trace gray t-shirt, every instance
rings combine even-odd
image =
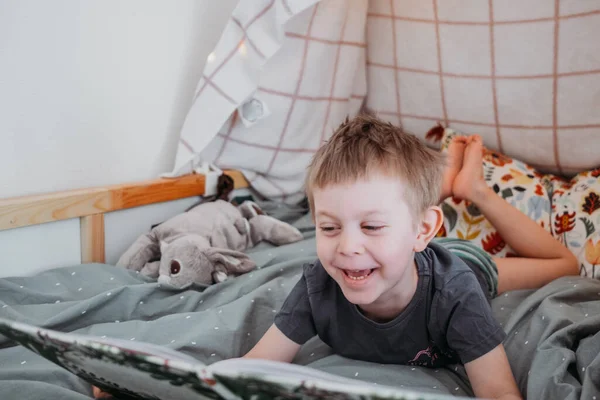
[[[305,265],[303,274],[274,318],[274,323],[288,338],[301,345],[316,335],[337,354],[348,358],[381,363],[440,367],[450,363],[467,363],[487,353],[503,341],[505,333],[493,316],[489,302],[474,271],[477,266],[470,265],[440,245],[431,242],[425,250],[415,255],[419,278],[415,295],[401,314],[389,322],[377,323],[365,317],[357,306],[347,301],[337,283],[326,272],[319,261]]]

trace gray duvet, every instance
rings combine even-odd
[[[315,258],[314,229],[306,217],[294,220],[300,215],[293,210],[266,209],[272,215],[291,221],[305,233],[305,240],[294,244],[275,248],[263,243],[248,252],[261,268],[242,276],[211,287],[198,286],[178,291],[162,287],[152,280],[130,271],[104,264],[86,264],[55,269],[33,276],[0,279],[0,316],[59,330],[110,336],[135,341],[144,341],[177,349],[208,363],[241,355],[250,349],[270,325],[277,310],[300,275],[303,264]],[[505,345],[521,391],[529,399],[600,399],[600,281],[580,277],[561,278],[539,290],[510,292],[493,300],[493,310],[508,334]],[[316,337],[304,346],[294,362],[351,378],[427,392],[473,396],[463,368],[457,365],[439,369],[373,364],[345,359],[335,355]],[[13,344],[0,335],[0,399],[83,399],[92,397],[90,385],[68,372],[24,348]]]

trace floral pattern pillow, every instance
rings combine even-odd
[[[489,186],[501,197],[535,221],[551,234],[551,208],[550,195],[552,186],[550,177],[540,173],[527,164],[498,152],[485,149],[483,160],[484,178]],[[453,198],[448,198],[441,205],[444,215],[444,223],[437,236],[465,239],[471,241],[491,255],[500,257],[515,256],[514,252],[484,216],[480,212],[475,205],[467,201]],[[460,133],[448,128],[439,127],[435,138],[441,141],[441,150],[445,152],[452,137]]]
[[[563,243],[577,256],[580,264],[580,275],[595,278],[600,278],[600,168],[589,171],[581,172],[571,179],[567,180],[557,177],[552,177],[552,231],[554,236]]]

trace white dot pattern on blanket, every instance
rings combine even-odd
[[[115,320],[115,323],[120,323],[120,321],[119,320]]]
[[[86,310],[85,310],[81,312],[82,315],[86,313]]]
[[[437,386],[433,386],[433,389],[437,389]]]
[[[55,303],[56,304],[60,303],[60,300],[56,300]]]
[[[181,297],[180,295],[180,299],[184,299],[184,298],[183,294]]]
[[[26,364],[26,361],[22,361],[21,364],[22,365]]]
[[[174,343],[175,341],[176,340],[171,340],[170,344],[171,343]]]
[[[20,287],[21,289],[25,287],[21,285]]]
[[[110,292],[109,292],[105,295],[108,297],[109,295],[110,297],[112,293]]]
[[[459,389],[459,387],[457,387],[453,390],[458,391]]]
[[[134,341],[135,339],[135,337],[133,337],[129,339],[131,340],[129,341]]]
[[[1,307],[3,308],[7,308],[7,305],[6,304]]]
[[[110,280],[113,281],[114,279],[114,277],[111,277]]]
[[[218,330],[220,328],[218,327],[214,327],[215,330]]]
[[[356,371],[355,376],[358,376],[360,374],[357,372]]]
[[[582,367],[582,372],[586,371],[585,370],[585,367]]]
[[[216,354],[214,353],[212,353],[211,356],[212,357],[216,356]]]
[[[529,342],[530,341],[525,341],[524,343],[526,346]]]
[[[196,342],[194,341],[191,342],[192,345],[196,345]]]
[[[82,288],[78,288],[78,291],[82,291]]]
[[[190,319],[192,317],[188,315],[187,317],[186,315],[186,319]]]
[[[142,305],[145,303],[142,301],[140,301],[139,304]]]
[[[57,283],[54,285],[59,286],[60,286],[60,283]]]
[[[72,272],[71,274],[73,277],[76,273],[77,272]]]
[[[101,338],[106,338],[106,335],[102,335]]]

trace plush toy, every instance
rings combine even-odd
[[[145,275],[157,278],[159,282],[179,288],[187,287],[193,283],[210,284],[221,282],[231,276],[237,276],[253,269],[257,266],[243,251],[262,241],[267,241],[275,245],[287,244],[301,240],[303,237],[300,231],[288,224],[263,213],[256,203],[247,200],[237,207],[224,199],[203,203],[156,226],[147,233],[139,237],[118,261],[116,265],[138,271]]]

